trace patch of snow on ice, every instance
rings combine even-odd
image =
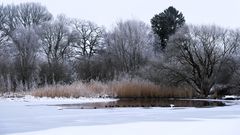
[[[27,95],[21,98],[0,98],[0,102],[25,102],[29,104],[45,104],[49,105],[56,104],[63,104],[80,103],[84,103],[101,102],[106,102],[115,101],[119,99],[105,98],[88,98],[84,97],[76,98],[57,98],[41,97],[36,97],[29,95]]]

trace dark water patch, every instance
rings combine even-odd
[[[97,109],[110,108],[129,107],[142,107],[146,108],[155,107],[195,107],[199,108],[203,107],[210,107],[225,106],[225,103],[220,101],[215,101],[197,100],[185,100],[167,99],[141,99],[128,98],[124,99],[121,99],[117,101],[109,102],[88,103],[76,104],[67,104],[57,105],[62,107],[65,109]]]

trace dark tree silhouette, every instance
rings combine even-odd
[[[161,13],[154,16],[151,20],[152,29],[154,33],[155,35],[156,33],[156,41],[160,41],[160,43],[157,43],[156,49],[157,47],[157,49],[161,47],[162,50],[164,50],[167,45],[167,41],[168,41],[170,35],[174,34],[176,30],[185,24],[185,20],[183,14],[174,8],[175,7],[170,6],[169,8],[165,10]]]

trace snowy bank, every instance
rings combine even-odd
[[[115,101],[118,99],[106,98],[88,98],[84,97],[76,98],[57,98],[41,97],[36,97],[28,95],[25,96],[21,98],[8,98],[0,97],[0,103],[4,102],[6,103],[10,102],[21,103],[25,103],[29,105],[40,105],[47,104],[45,105],[62,104],[68,104],[81,103],[85,103],[102,102],[106,102]]]

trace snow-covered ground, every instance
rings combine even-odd
[[[79,134],[90,135],[152,135],[156,134],[171,135],[236,135],[240,134],[239,128],[240,122],[240,108],[239,101],[235,101],[233,105],[224,107],[206,108],[126,108],[98,109],[60,109],[56,106],[48,106],[48,105],[72,103],[103,102],[111,101],[115,99],[93,99],[95,98],[66,99],[34,98],[28,95],[28,97],[17,99],[6,99],[0,98],[0,135],[4,134],[27,135],[77,135]]]

